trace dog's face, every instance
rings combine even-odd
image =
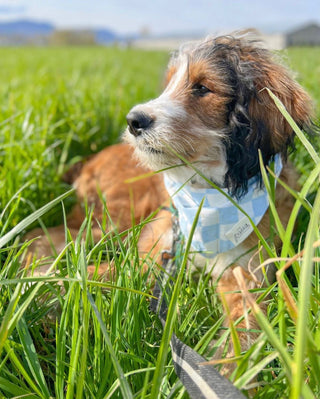
[[[194,175],[194,170],[183,163],[182,158],[193,164],[211,180],[218,185],[228,188],[233,195],[240,195],[245,192],[248,179],[260,172],[258,151],[260,148],[266,165],[274,154],[286,151],[292,135],[292,130],[275,106],[268,93],[263,88],[268,87],[278,96],[299,126],[309,123],[310,101],[306,93],[289,75],[286,69],[274,61],[272,55],[252,42],[244,39],[226,36],[184,46],[171,59],[167,73],[167,85],[163,93],[156,99],[134,107],[127,116],[128,127],[123,138],[135,148],[135,153],[142,162],[153,170],[157,170],[176,165],[182,165],[169,171],[184,180]],[[203,180],[198,176],[192,179],[195,184],[204,185]]]

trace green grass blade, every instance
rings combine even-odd
[[[306,340],[306,329],[309,323],[309,311],[310,297],[312,293],[311,287],[313,268],[313,263],[312,259],[314,255],[314,250],[313,245],[318,235],[320,212],[320,190],[318,190],[310,220],[307,232],[301,269],[298,298],[298,311],[297,328],[295,344],[295,351],[293,367],[293,384],[290,399],[300,399],[302,388],[303,388],[305,353],[307,343]]]
[[[22,286],[18,284],[15,289],[10,301],[2,320],[0,328],[0,355],[2,352],[2,350],[8,337],[11,333],[14,327],[14,324],[12,323],[12,319],[16,309],[17,308]]]
[[[100,325],[101,330],[108,348],[115,370],[118,378],[123,399],[133,399],[133,395],[129,385],[126,379],[122,369],[114,351],[109,335],[100,315],[99,311],[93,299],[92,295],[88,291],[88,299],[94,312],[97,319]]]
[[[2,220],[7,210],[10,206],[13,201],[17,198],[18,198],[22,191],[29,186],[32,182],[33,181],[28,181],[30,182],[25,183],[11,198],[6,205],[0,215],[0,221]]]
[[[70,317],[70,311],[71,304],[70,299],[73,293],[74,285],[71,286],[68,291],[67,291],[59,323],[57,320],[56,331],[56,365],[55,369],[56,373],[55,390],[57,399],[64,399],[65,379],[65,370],[67,365],[67,361],[66,357],[67,353],[66,340],[67,342],[66,332],[68,329]]]
[[[107,393],[103,398],[104,399],[112,399],[113,396],[116,391],[120,386],[120,384],[118,378],[112,385]],[[155,370],[155,367],[150,367],[141,369],[137,370],[134,370],[125,374],[125,378],[127,378],[127,377],[141,373],[145,373],[148,375],[150,372]]]
[[[266,356],[258,363],[245,372],[243,375],[236,380],[234,385],[239,389],[244,389],[247,384],[255,378],[262,369],[279,356],[278,352],[274,351],[276,352],[271,353],[267,356]]]
[[[67,386],[66,399],[74,399],[74,392],[76,388],[77,382],[78,367],[80,352],[81,337],[82,333],[82,328],[79,322],[80,293],[80,289],[79,285],[75,283],[75,285],[71,302],[73,306],[72,309],[72,335],[70,351],[70,363],[68,376],[67,381]],[[69,307],[69,313],[71,310]]]
[[[160,390],[166,361],[171,338],[177,314],[177,308],[178,298],[180,290],[188,259],[189,252],[191,247],[192,239],[199,217],[205,199],[204,197],[200,204],[194,219],[188,240],[184,249],[184,254],[176,281],[174,287],[168,308],[166,320],[166,324],[165,324],[156,364],[156,371],[155,371],[152,384],[151,397],[154,398],[160,397]]]
[[[34,394],[30,394],[30,393],[27,389],[23,388],[22,388],[2,377],[0,377],[0,390],[4,391],[11,395],[10,397],[28,399],[39,399],[39,396]]]
[[[48,203],[38,210],[34,212],[16,225],[12,230],[0,238],[0,249],[5,245],[18,234],[24,230],[30,225],[60,202],[75,191],[72,189],[61,195]]]
[[[29,374],[29,370],[26,370],[23,364],[20,360],[17,355],[12,348],[9,343],[9,341],[7,341],[4,346],[4,347],[8,354],[8,356],[16,369],[23,377],[29,385],[33,391],[34,392],[41,398],[46,399],[47,397],[48,396],[44,396],[33,379]]]
[[[270,89],[266,88],[267,91],[270,96],[279,110],[288,122],[296,134],[297,136],[305,147],[316,165],[320,163],[320,158],[316,151],[297,125],[291,116],[286,109],[282,102],[274,95]]]
[[[82,329],[82,345],[80,358],[79,371],[77,379],[77,386],[76,399],[80,399],[83,397],[87,365],[87,359],[89,348],[89,329],[90,311],[90,307],[88,302],[87,291],[87,284],[86,280],[87,272],[87,266],[84,246],[82,243],[81,250],[79,260],[79,269],[81,270],[82,278],[82,321],[81,325]]]
[[[50,397],[50,393],[45,380],[36,351],[33,341],[30,334],[26,322],[22,316],[17,324],[17,329],[24,352],[24,356],[26,359],[31,372],[33,376],[34,380],[39,386],[44,397],[48,398]]]
[[[274,188],[270,182],[269,178],[267,174],[266,169],[264,166],[262,155],[260,150],[259,152],[259,157],[260,167],[262,178],[268,194],[269,204],[270,209],[280,237],[282,241],[284,240],[285,230],[280,219],[280,217],[277,211],[275,204],[274,192]],[[292,248],[290,249],[293,256],[294,252]]]

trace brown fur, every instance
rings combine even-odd
[[[83,205],[86,201],[89,207],[93,206],[93,226],[92,231],[96,242],[101,238],[101,230],[98,223],[102,221],[103,205],[101,194],[106,200],[109,214],[113,222],[117,227],[119,231],[124,231],[130,228],[132,223],[132,215],[134,215],[135,223],[137,224],[160,206],[167,201],[168,197],[161,176],[156,174],[145,179],[139,179],[132,183],[125,183],[129,179],[143,175],[150,171],[138,165],[137,161],[132,156],[132,148],[125,144],[119,144],[104,149],[83,165],[79,176],[74,180],[78,202],[67,219],[67,223],[73,238],[75,238],[85,216]],[[27,234],[26,239],[39,238],[29,246],[29,251],[39,258],[53,255],[52,247],[40,227]],[[49,236],[58,254],[65,246],[64,225],[48,228]],[[38,273],[44,273],[48,268],[48,264],[38,267]]]

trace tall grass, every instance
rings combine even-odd
[[[0,71],[1,123],[0,149],[1,159],[0,182],[0,208],[4,210],[5,206],[16,194],[20,202],[19,209],[13,209],[17,204],[16,200],[11,203],[6,212],[6,230],[13,226],[32,211],[47,203],[56,196],[66,191],[66,186],[61,179],[65,171],[72,163],[117,141],[125,126],[125,115],[134,104],[154,97],[160,89],[168,54],[154,52],[149,55],[142,51],[92,47],[92,48],[6,48],[0,49],[2,66]],[[51,225],[61,218],[53,214],[48,220]],[[28,184],[21,193],[17,194],[24,184]]]
[[[90,227],[91,214],[89,209],[83,228],[87,229],[86,238],[72,241],[66,226],[66,247],[53,263],[47,277],[28,276],[20,265],[28,243],[21,243],[17,234],[28,228],[39,215],[35,210],[45,206],[40,213],[53,209],[56,197],[68,189],[60,180],[65,168],[80,158],[115,141],[124,126],[125,114],[132,105],[152,97],[159,91],[161,78],[168,55],[129,50],[93,48],[73,49],[1,49],[4,75],[0,87],[2,99],[0,196],[1,200],[0,361],[0,397],[49,398],[180,398],[188,397],[174,373],[168,345],[171,327],[181,340],[209,358],[231,332],[222,327],[223,313],[214,285],[210,283],[209,270],[202,270],[195,278],[189,270],[178,276],[177,307],[172,307],[173,323],[167,326],[165,339],[160,321],[149,309],[153,273],[159,270],[150,257],[146,259],[148,273],[143,275],[137,253],[137,242],[143,225],[134,226],[125,237],[117,232],[105,234],[99,243],[93,243]],[[315,190],[319,183],[320,166],[316,158],[319,150],[317,143],[299,142],[293,160],[301,172],[308,171],[302,178],[302,187],[299,193],[292,192],[296,202],[287,231],[280,226],[276,207],[271,207],[277,230],[283,242],[281,257],[273,253],[278,269],[276,282],[258,291],[261,300],[267,298],[268,307],[266,316],[252,303],[252,310],[259,323],[258,338],[250,350],[237,358],[238,367],[232,378],[237,387],[259,399],[320,397],[320,332],[319,232],[320,194]],[[106,282],[88,279],[86,269],[88,264],[97,266],[108,259],[113,259],[115,271],[112,281]],[[290,54],[297,70],[301,59],[301,79],[309,78],[307,65],[302,61],[308,57],[315,68],[319,53],[310,51],[293,49]],[[47,225],[62,222],[71,202],[43,218]],[[36,266],[37,260],[25,259],[29,270]],[[300,220],[298,232],[294,233],[293,226],[296,219]],[[296,246],[290,245],[295,233]],[[313,204],[304,199],[315,197]],[[312,77],[316,83],[319,74]]]

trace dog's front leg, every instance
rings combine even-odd
[[[244,351],[248,350],[256,339],[258,334],[256,331],[260,328],[251,309],[252,303],[255,303],[257,296],[247,291],[249,289],[258,288],[258,283],[246,272],[239,266],[235,265],[225,271],[218,283],[217,289],[219,294],[226,314],[226,318],[224,323],[225,327],[230,327],[231,323],[235,328],[240,346],[239,350]],[[231,358],[239,355],[231,338],[228,347],[226,357]],[[222,372],[224,374],[229,376],[236,367],[236,361],[224,365]],[[221,358],[223,350],[219,349],[214,358]],[[264,304],[258,305],[264,310]]]
[[[142,266],[143,272],[146,272],[148,267],[147,259],[151,259],[160,265],[162,261],[161,257],[163,251],[171,251],[173,243],[172,218],[172,213],[165,207],[159,211],[157,215],[154,220],[146,224],[142,230],[140,238],[138,244],[139,256],[143,263]]]
[[[172,245],[172,216],[170,211],[165,208],[160,210],[154,219],[144,225],[138,243],[138,249],[141,266],[141,273],[147,273],[150,263],[154,264],[155,263],[160,265],[162,261],[161,256],[163,250],[171,251]],[[88,269],[89,278],[96,276],[104,280],[113,280],[116,272],[114,265],[111,263],[101,263],[98,268],[93,265],[88,266],[87,271]]]

